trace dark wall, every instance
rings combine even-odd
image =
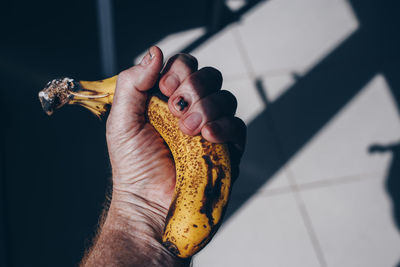
[[[78,262],[84,249],[85,241],[90,238],[102,204],[105,186],[109,175],[105,146],[103,123],[96,120],[83,110],[71,108],[60,112],[51,118],[43,113],[37,98],[38,92],[50,78],[68,75],[79,78],[94,79],[100,77],[97,26],[95,3],[90,1],[65,1],[64,5],[57,1],[9,1],[2,13],[2,37],[0,53],[2,127],[1,136],[2,152],[1,179],[2,209],[1,220],[3,224],[4,262],[5,266],[72,266]]]

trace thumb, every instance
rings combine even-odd
[[[126,70],[121,72],[118,76],[112,107],[107,122],[107,128],[113,128],[113,131],[124,132],[131,132],[131,130],[138,129],[145,123],[145,112],[147,96],[146,91],[153,87],[157,80],[162,67],[163,57],[161,50],[154,45],[143,58],[139,65],[134,66]]]

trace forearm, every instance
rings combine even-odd
[[[167,266],[190,266],[190,259],[186,260],[179,259],[168,251],[160,242],[161,222],[157,222],[158,218],[153,214],[144,214],[136,208],[132,210],[129,204],[127,205],[119,203],[115,204],[111,203],[108,213],[93,246],[82,261],[81,266]],[[148,216],[151,216],[153,222],[149,224],[149,220]],[[129,217],[125,216],[129,213]]]
[[[84,262],[82,262],[82,266],[181,266],[186,266],[180,263],[167,251],[163,248],[161,244],[145,242],[136,236],[132,236],[123,231],[112,229],[103,229],[96,243]]]

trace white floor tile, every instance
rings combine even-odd
[[[282,0],[280,1],[269,1],[263,2],[247,13],[241,21],[239,28],[239,32],[255,72],[257,75],[281,70],[285,72],[290,71],[295,71],[299,73],[304,73],[317,63],[332,50],[358,28],[358,22],[349,4],[343,0],[330,1],[312,0],[302,0],[296,1]]]
[[[170,57],[174,55],[182,49],[200,37],[206,32],[205,28],[199,27],[201,28],[196,28],[168,35],[168,36],[164,38],[154,45],[158,45],[163,52],[164,58],[166,61]],[[134,64],[138,64],[147,52],[148,50],[144,51],[138,56],[134,60]]]
[[[194,267],[200,267],[205,266],[209,267],[236,266],[241,267],[245,266],[249,267],[272,266],[282,267],[303,266],[311,267],[315,266],[319,266],[300,215],[297,209],[296,202],[291,194],[287,194],[278,196],[264,197],[259,195],[254,197],[231,218],[226,222],[209,245],[194,258]]]
[[[369,153],[369,148],[375,144],[385,144],[398,141],[400,138],[400,123],[395,103],[393,101],[391,93],[382,75],[377,75],[348,104],[299,152],[295,156],[288,165],[298,184],[316,181],[321,181],[337,177],[344,177],[358,175],[365,175],[371,173],[376,174],[382,178],[385,174],[391,159],[390,153]]]
[[[301,193],[323,252],[328,267],[358,267],[396,266],[400,261],[400,234],[395,227],[391,214],[391,204],[383,187],[382,179],[366,179],[357,182],[304,191]]]
[[[263,76],[262,79],[263,85],[269,102],[272,102],[279,98],[282,94],[286,92],[290,87],[292,85],[295,83],[295,79],[292,74],[288,73],[287,74],[275,75]]]
[[[264,193],[275,192],[279,192],[280,189],[285,189],[290,190],[290,184],[287,175],[285,171],[285,168],[282,168],[275,174],[260,188],[260,192],[266,192]]]
[[[238,76],[241,77],[245,77],[247,73],[247,70],[235,38],[233,34],[234,25],[233,25],[226,28],[219,32],[196,49],[192,53],[198,60],[199,64],[199,68],[206,66],[211,66],[219,69],[222,73],[225,79]]]

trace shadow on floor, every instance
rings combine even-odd
[[[397,105],[400,98],[399,75],[399,68],[400,64],[398,47],[399,38],[395,33],[399,22],[394,11],[397,4],[390,2],[371,3],[370,1],[351,1],[355,12],[359,18],[360,27],[357,31],[321,61],[303,77],[298,77],[297,82],[275,101],[269,104],[265,110],[248,125],[248,143],[241,167],[242,171],[234,190],[236,194],[250,197],[263,185],[309,141],[342,108],[378,73],[383,73],[390,86]],[[232,215],[242,204],[229,207],[228,217]],[[262,87],[262,83],[255,81],[257,87]],[[264,100],[265,96],[260,95]]]

